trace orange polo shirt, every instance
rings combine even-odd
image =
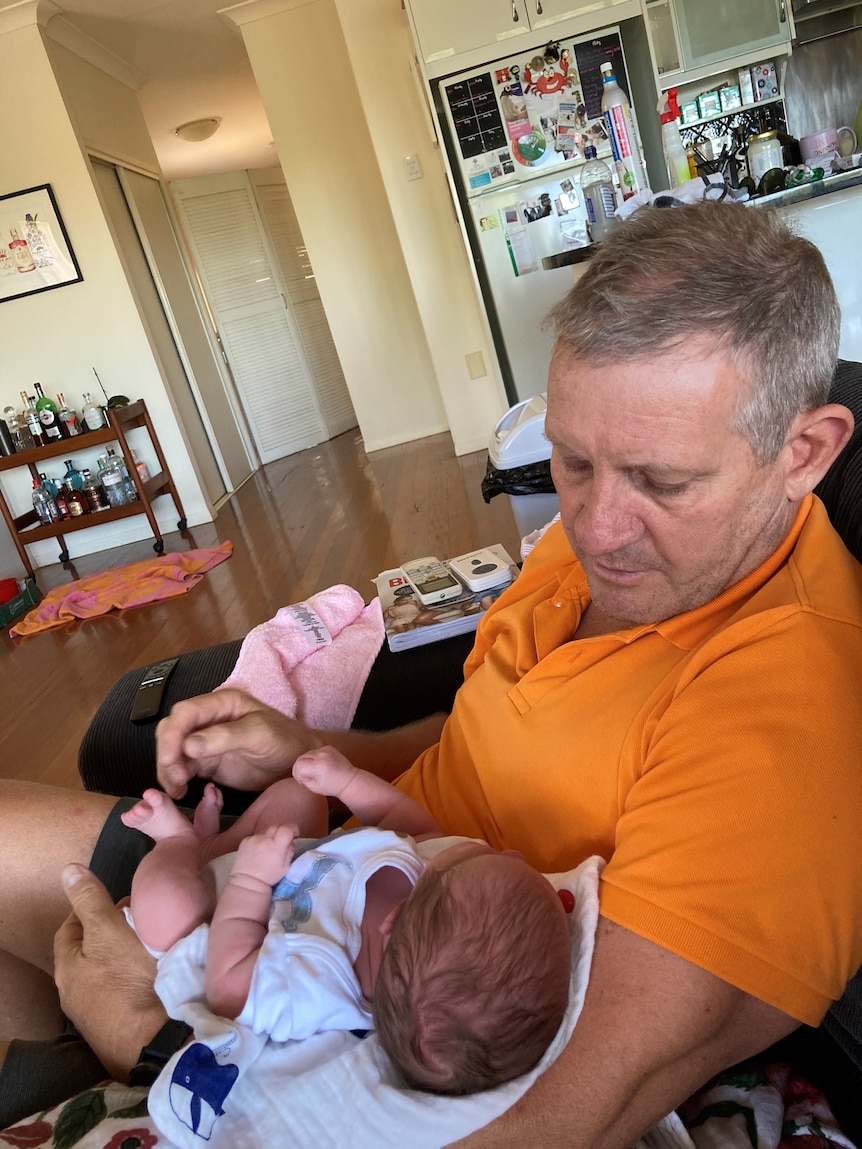
[[[529,556],[519,580],[483,617],[455,705],[438,744],[425,752],[397,784],[426,806],[446,832],[484,838],[497,847],[517,848],[542,872],[566,871],[593,853],[606,859],[601,886],[602,914],[808,1024],[816,1024],[862,961],[862,568],[844,548],[818,499],[806,498],[784,543],[761,567],[705,606],[664,622],[571,642],[590,595],[586,579],[558,524]]]

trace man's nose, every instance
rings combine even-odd
[[[643,525],[631,503],[631,492],[626,490],[626,485],[620,477],[599,478],[594,476],[576,492],[577,503],[571,525],[580,550],[587,555],[596,557],[607,554],[638,542],[643,535]]]

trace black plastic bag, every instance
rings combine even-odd
[[[485,503],[490,503],[491,499],[501,493],[513,495],[523,495],[552,493],[556,490],[550,474],[550,460],[543,460],[523,466],[501,470],[493,466],[489,455],[485,475],[480,486]]]

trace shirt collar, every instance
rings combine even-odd
[[[780,545],[764,562],[742,579],[702,606],[656,623],[638,625],[614,634],[625,642],[630,642],[649,632],[657,632],[669,642],[682,649],[693,649],[740,606],[750,595],[762,586],[784,565],[795,546],[814,505],[814,495],[808,495],[801,502],[789,531]],[[559,577],[560,597],[570,597],[580,601],[581,615],[591,600],[585,572],[577,558]]]

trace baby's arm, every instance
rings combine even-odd
[[[340,752],[328,745],[302,755],[294,764],[293,777],[315,793],[337,797],[366,825],[408,833],[417,838],[441,836],[441,830],[429,813],[414,800],[383,780],[352,765]]]
[[[280,825],[270,827],[243,840],[239,845],[230,878],[216,905],[210,929],[205,976],[206,999],[212,1012],[222,1017],[235,1018],[240,1014],[247,999],[258,954],[267,933],[273,887],[286,873],[294,854],[295,826]]]

